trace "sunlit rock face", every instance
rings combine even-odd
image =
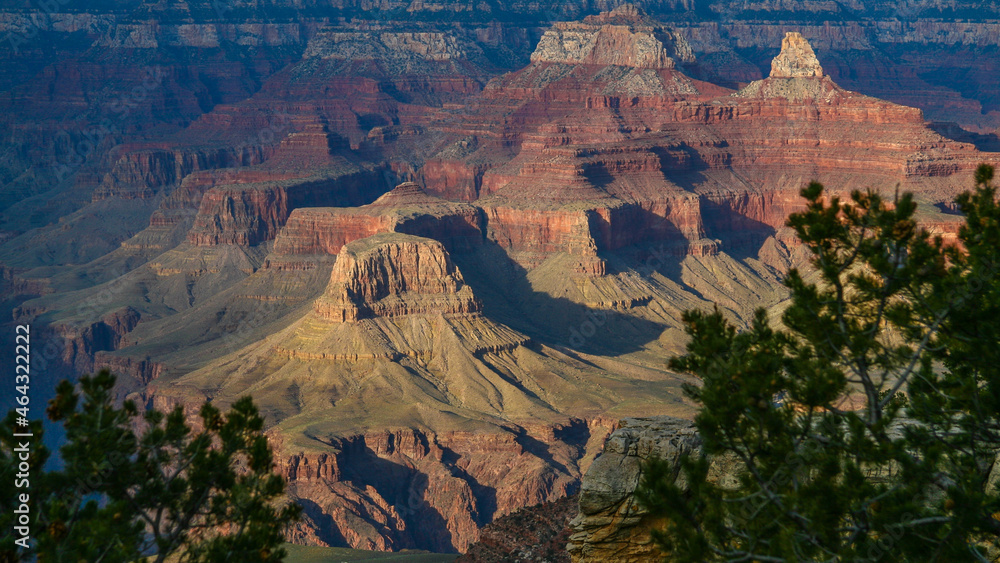
[[[683,38],[646,17],[635,6],[625,5],[614,10],[585,18],[583,22],[558,22],[543,35],[531,58],[532,63],[544,62],[568,64],[611,65],[635,68],[658,69],[674,69],[678,62],[692,62],[694,57],[691,47]]]
[[[479,312],[480,306],[447,254],[442,244],[436,241],[407,235],[383,234],[349,243],[341,251],[333,271],[331,283],[323,299],[317,302],[316,309],[321,315],[346,322],[371,317],[390,317],[417,314],[470,314]]]
[[[770,78],[823,77],[823,70],[812,48],[806,39],[798,32],[787,32],[782,42],[780,54],[772,60]]]

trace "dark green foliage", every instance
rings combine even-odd
[[[671,361],[671,367],[700,376],[703,385],[686,387],[685,393],[702,405],[695,421],[704,442],[703,455],[682,460],[685,486],[676,485],[668,463],[656,459],[648,465],[638,493],[641,504],[670,523],[655,536],[675,561],[987,561],[999,559],[1000,503],[993,470],[1000,442],[1000,207],[996,202],[992,168],[984,165],[975,174],[976,189],[956,199],[967,220],[959,235],[963,249],[947,246],[916,225],[914,197],[904,193],[889,204],[874,193],[853,192],[850,203],[826,195],[816,182],[801,191],[808,208],[787,221],[812,254],[815,284],[793,269],[786,277],[792,300],[782,317],[783,328],[773,328],[761,310],[748,330],[739,333],[720,313],[687,312],[684,318],[691,341],[685,355]],[[707,479],[710,459],[731,461],[738,469],[738,486],[723,486]]]
[[[225,415],[208,402],[200,408],[198,430],[191,429],[180,406],[166,414],[152,409],[141,414],[130,400],[118,409],[113,404],[114,376],[106,371],[79,379],[79,392],[64,380],[46,411],[52,421],[61,421],[66,431],[66,444],[60,449],[63,465],[60,470],[42,471],[45,453],[40,450],[32,472],[32,529],[38,559],[47,562],[162,562],[273,562],[283,560],[285,553],[280,547],[286,526],[299,516],[298,505],[274,506],[284,492],[285,480],[272,472],[273,456],[263,432],[263,421],[249,396],[238,400]],[[10,448],[6,441],[0,455],[0,476],[11,472]],[[0,559],[11,561],[18,559],[11,542],[4,542]],[[10,502],[13,490],[3,495],[4,515]],[[40,442],[40,425],[33,443]]]

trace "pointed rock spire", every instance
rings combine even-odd
[[[770,78],[820,77],[824,76],[822,68],[812,48],[806,39],[798,32],[786,32],[779,55],[772,60]]]

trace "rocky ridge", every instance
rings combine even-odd
[[[397,232],[432,238],[442,242],[451,251],[467,250],[483,242],[483,225],[479,210],[472,205],[452,202],[428,195],[418,184],[410,182],[401,184],[369,204],[355,208],[343,208],[303,207],[292,212],[285,228],[278,233],[269,263],[275,266],[296,256],[323,255],[337,255],[348,242],[380,233]]]
[[[303,56],[355,61],[362,60],[380,60],[384,62],[386,58],[398,58],[404,60],[410,58],[438,62],[467,59],[470,46],[461,44],[455,36],[437,32],[394,32],[390,31],[350,32],[330,30],[323,30],[310,40]]]
[[[226,117],[230,125],[245,119],[257,85],[301,94],[302,84],[278,70],[297,61],[312,40],[325,32],[377,34],[399,25],[366,19],[395,3],[365,5],[349,2],[338,8],[280,1],[274,5],[286,22],[267,21],[266,14],[247,6],[236,11],[201,0],[177,5],[135,1],[109,9],[88,6],[88,14],[71,7],[47,15],[30,9],[0,11],[0,31],[9,35],[1,82],[10,88],[4,128],[17,148],[8,193],[34,196],[2,200],[2,206],[14,205],[0,229],[15,236],[0,254],[6,264],[26,268],[53,262],[82,263],[96,258],[137,233],[124,225],[108,225],[87,218],[102,212],[102,204],[78,214],[72,228],[74,238],[101,231],[104,244],[61,245],[55,228],[31,234],[27,219],[43,212],[49,224],[82,208],[96,196],[103,201],[109,194],[152,193],[139,184],[127,188],[116,179],[101,188],[102,180],[116,165],[115,145],[166,139],[200,116]],[[970,50],[996,47],[998,22],[973,15],[969,3],[942,5],[924,3],[853,5],[849,10],[803,2],[755,3],[742,14],[715,2],[699,13],[689,2],[637,1],[636,6],[672,25],[697,56],[695,75],[738,88],[766,73],[773,51],[789,28],[799,29],[822,53],[829,76],[850,89],[924,109],[929,120],[957,122],[988,135],[997,127],[997,101],[987,79],[997,74],[991,57],[978,57]],[[492,8],[460,6],[445,2],[409,6],[420,17],[462,12],[470,23],[442,28],[432,21],[406,26],[391,52],[425,53],[433,59],[446,52],[450,62],[432,75],[406,74],[405,66],[387,72],[357,61],[309,67],[295,74],[325,73],[322,87],[340,91],[324,97],[351,100],[333,112],[333,102],[325,101],[338,131],[356,147],[372,128],[366,120],[377,114],[392,122],[392,112],[368,102],[374,90],[419,103],[439,107],[444,97],[451,104],[478,90],[491,77],[520,66],[537,44],[533,21],[544,30],[550,18],[572,19],[585,15],[578,4],[563,3],[544,8],[513,1],[500,8],[524,18],[524,23],[496,24]],[[137,48],[150,52],[168,47],[200,54],[198,69],[168,57],[151,67],[138,58],[112,54]],[[132,225],[148,219],[148,204],[116,204]],[[238,158],[199,151],[191,156],[219,166]],[[56,59],[58,52],[87,64],[86,73]],[[231,134],[239,145],[240,132],[226,127],[212,130],[217,140]],[[153,178],[165,193],[184,178]],[[190,145],[194,140],[187,133],[170,144]],[[66,125],[88,107],[87,121]],[[949,10],[967,10],[968,17],[952,19]],[[246,147],[259,160],[263,147]],[[352,80],[331,79],[333,69]],[[631,24],[620,18],[605,22],[610,25]],[[355,19],[338,19],[356,8]],[[646,80],[630,78],[637,89]],[[268,125],[252,125],[251,135]],[[475,60],[456,59],[461,51]],[[598,2],[593,10],[613,8]],[[411,42],[415,51],[396,44]],[[48,143],[57,133],[63,141]],[[41,193],[63,194],[54,199]],[[36,40],[43,33],[50,41]]]
[[[586,258],[579,271],[603,273],[597,253],[647,241],[670,241],[683,252],[702,255],[718,252],[718,241],[739,245],[749,230],[779,230],[792,206],[762,205],[774,215],[755,215],[756,228],[740,218],[747,201],[795,201],[797,189],[788,180],[835,174],[842,185],[884,184],[888,175],[913,186],[934,185],[930,190],[948,192],[937,179],[971,171],[982,157],[971,144],[951,141],[926,128],[920,111],[847,91],[825,76],[807,41],[793,32],[776,59],[774,75],[733,93],[693,80],[674,69],[662,69],[647,84],[686,84],[680,91],[663,86],[636,90],[618,78],[636,71],[622,64],[556,63],[537,56],[531,65],[487,86],[483,97],[491,103],[480,107],[455,137],[477,141],[458,157],[450,147],[429,161],[423,177],[429,191],[454,199],[479,195],[476,204],[485,210],[494,239],[507,248],[530,253],[559,250]],[[575,28],[593,43],[606,31],[602,25],[581,23]],[[512,102],[520,118],[518,131],[504,131]],[[516,143],[516,155],[502,162],[490,163],[511,143]],[[536,236],[527,225],[545,223],[549,241]],[[488,135],[488,130],[504,132],[499,136]],[[536,263],[526,255],[524,265]]]

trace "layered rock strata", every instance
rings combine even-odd
[[[483,225],[479,210],[471,205],[451,202],[426,194],[417,183],[403,183],[370,204],[355,208],[327,208],[317,207],[301,208],[292,212],[285,227],[275,241],[274,260],[296,255],[327,254],[336,255],[346,243],[380,233],[396,232],[432,238],[443,243],[449,251],[467,250],[483,242]]]
[[[364,18],[339,20],[313,3],[278,2],[275,6],[289,21],[276,23],[251,10],[235,12],[201,1],[172,4],[137,2],[111,8],[87,5],[88,13],[42,13],[31,7],[0,11],[0,31],[8,37],[2,62],[4,126],[14,159],[10,165],[11,186],[0,205],[15,207],[3,219],[2,230],[25,234],[37,225],[48,225],[94,200],[159,197],[180,181],[166,165],[179,161],[180,171],[263,160],[270,149],[244,139],[268,130],[262,111],[318,112],[356,148],[367,147],[412,172],[420,163],[406,160],[422,127],[461,105],[487,81],[527,59],[537,33],[526,22],[583,16],[581,5],[544,6],[504,2],[499,9],[519,14],[515,24],[498,23],[492,5],[462,6],[451,2],[419,3],[406,9],[440,18],[461,11],[462,24],[384,22]],[[684,39],[699,59],[680,65],[691,72],[738,88],[766,73],[774,49],[789,29],[797,29],[818,48],[828,75],[845,87],[924,109],[927,119],[959,122],[991,136],[1000,122],[999,104],[991,80],[997,73],[995,57],[979,55],[997,45],[998,22],[977,15],[969,2],[945,6],[924,3],[856,5],[846,11],[829,3],[755,3],[737,11],[715,1],[695,9],[690,2],[639,2],[635,4],[673,23],[672,33]],[[84,262],[97,258],[106,245],[93,244],[60,251],[59,224],[8,245],[5,260],[16,250],[42,246],[25,264]],[[353,36],[344,59],[325,58],[323,34]],[[603,26],[664,26],[632,18],[621,8],[615,17],[589,18]],[[101,231],[112,247],[136,233],[122,226]],[[379,67],[381,58],[431,64],[434,74],[402,65]],[[83,237],[97,223],[80,220],[67,237]],[[633,91],[639,91],[649,73],[625,74]],[[136,203],[128,222],[144,223],[149,211]],[[139,154],[115,164],[122,155],[118,147],[133,147]],[[660,41],[669,57],[686,61],[667,41]],[[143,55],[159,50],[165,55],[151,67]],[[632,37],[612,47],[634,54]],[[81,215],[95,217],[105,210],[96,206]],[[897,9],[907,10],[911,20],[896,19]],[[392,56],[364,54],[375,46]],[[359,14],[377,14],[376,7],[366,6]],[[50,196],[36,197],[57,190],[57,206]],[[600,1],[591,10],[611,8]],[[607,96],[593,103],[613,103]]]
[[[625,5],[614,10],[586,18],[583,23],[558,23],[544,33],[530,59],[532,63],[552,63],[608,66],[610,65],[643,69],[674,69],[679,62],[691,62],[695,59],[691,48],[683,38],[643,17],[633,5]],[[601,27],[595,33],[595,26]]]
[[[331,133],[322,123],[308,123],[303,126],[303,130],[291,133],[282,140],[274,154],[262,165],[203,174],[193,178],[182,186],[186,199],[200,201],[197,214],[187,238],[189,243],[196,246],[227,244],[254,246],[275,238],[293,210],[300,207],[328,204],[352,205],[367,202],[385,190],[384,177],[364,163],[360,163],[346,151],[342,139]]]
[[[332,274],[331,284],[324,297],[316,303],[315,310],[319,316],[342,322],[352,322],[365,318],[434,313],[449,315],[478,313],[481,307],[440,243],[432,240],[393,234],[380,234],[353,242],[342,248]]]
[[[696,256],[718,251],[717,240],[732,247],[758,243],[782,227],[789,212],[795,211],[799,185],[815,178],[847,191],[856,186],[884,186],[899,182],[926,194],[929,201],[948,201],[964,186],[965,176],[985,157],[972,144],[948,140],[927,127],[920,111],[844,90],[827,77],[810,45],[800,33],[788,32],[770,76],[732,93],[691,79],[672,67],[641,75],[627,59],[600,59],[594,52],[629,52],[599,47],[610,24],[593,22],[574,24],[572,41],[559,28],[540,43],[529,67],[488,84],[477,112],[466,117],[461,137],[428,164],[427,189],[451,198],[467,198],[473,191],[489,219],[490,237],[506,248],[539,256],[558,251],[587,258],[580,270],[600,275],[605,272],[597,253],[644,242],[663,241]],[[611,18],[618,22],[631,17],[632,25],[615,27],[615,32],[639,42],[655,40],[634,11],[624,10]],[[444,170],[472,175],[464,180],[439,174]],[[516,155],[490,163],[511,145]],[[567,56],[563,43],[577,47],[579,54]],[[528,256],[521,263],[530,268],[540,260]]]

